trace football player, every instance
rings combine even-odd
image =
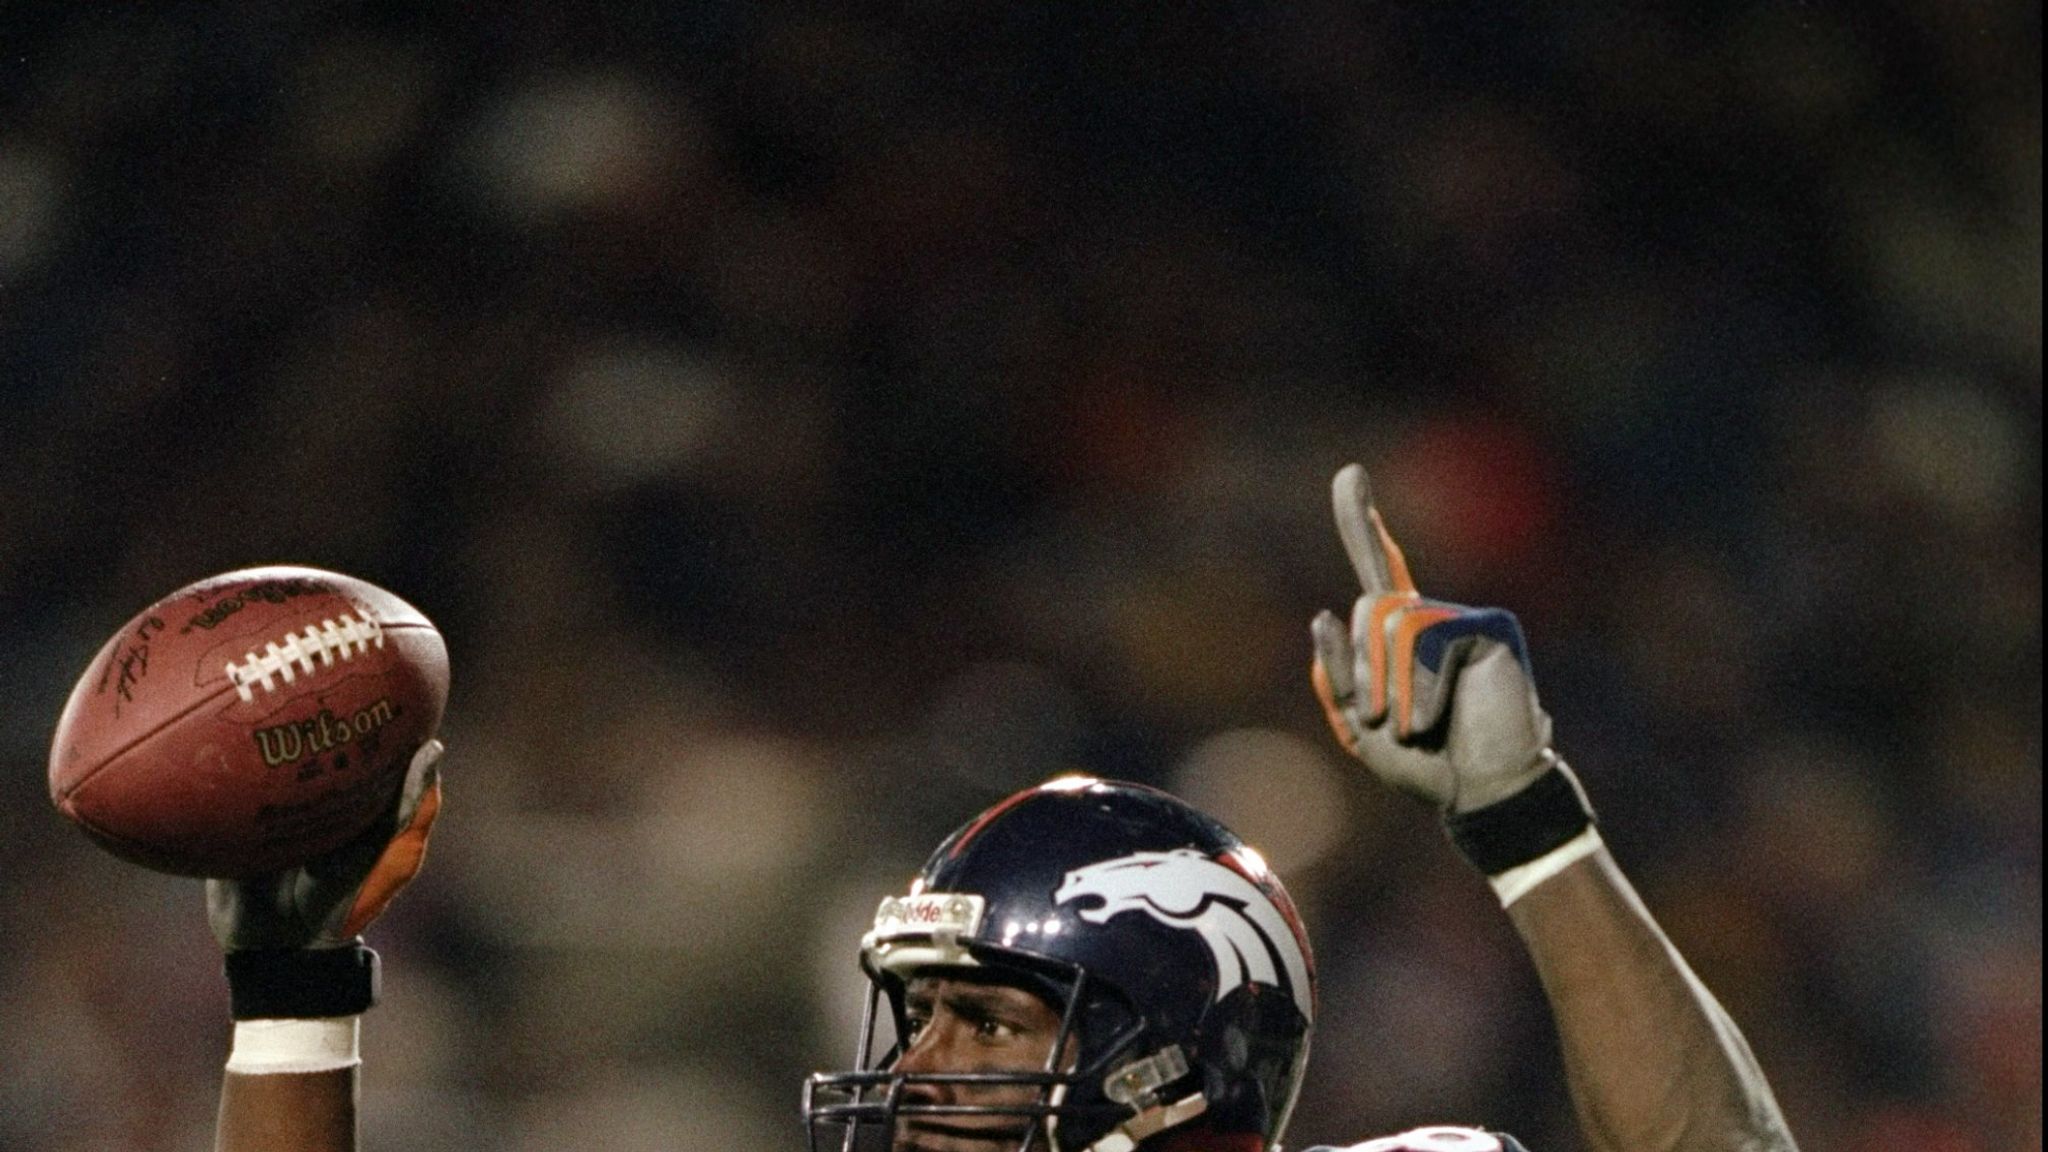
[[[1315,969],[1306,934],[1286,891],[1257,854],[1212,819],[1166,794],[1129,784],[1072,776],[1016,794],[970,821],[940,845],[906,893],[883,900],[860,952],[872,988],[856,1071],[812,1076],[804,1101],[814,1149],[933,1152],[1275,1152],[1296,1099],[1316,1017]],[[1660,931],[1602,845],[1585,793],[1554,749],[1515,618],[1421,598],[1372,501],[1364,471],[1352,464],[1332,484],[1338,530],[1363,588],[1347,624],[1325,611],[1312,622],[1312,683],[1338,739],[1375,778],[1434,807],[1459,851],[1489,880],[1531,954],[1558,1023],[1567,1074],[1590,1146],[1608,1152],[1792,1152],[1795,1143],[1740,1032]],[[1521,1146],[1501,1133],[1444,1126],[1368,1141],[1351,1152],[1512,1152]]]
[[[1302,1079],[1316,1014],[1315,968],[1306,935],[1286,891],[1256,853],[1212,819],[1168,795],[1138,785],[1068,776],[1016,794],[964,825],[938,848],[907,892],[883,900],[859,954],[873,986],[855,1069],[811,1077],[803,1098],[813,1148],[853,1152],[1277,1152]],[[1363,588],[1347,624],[1326,611],[1313,622],[1312,682],[1338,738],[1374,778],[1435,808],[1455,845],[1489,881],[1529,951],[1558,1023],[1566,1072],[1590,1147],[1606,1152],[1793,1152],[1795,1144],[1740,1032],[1662,933],[1602,845],[1584,791],[1555,751],[1514,617],[1421,598],[1355,464],[1339,472],[1333,488],[1338,529]],[[209,883],[211,922],[224,945],[237,1029],[221,1092],[220,1151],[350,1152],[355,1146],[356,1017],[374,999],[374,962],[357,935],[416,870],[438,803],[434,744],[422,749],[391,822],[320,864],[260,883]],[[1348,1152],[1522,1152],[1513,1138],[1479,1129],[1439,1127],[1353,1144]]]

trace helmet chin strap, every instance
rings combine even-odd
[[[1145,1140],[1167,1129],[1194,1119],[1206,1111],[1207,1099],[1197,1092],[1173,1104],[1163,1104],[1139,1113],[1090,1146],[1085,1152],[1132,1152]]]
[[[1132,1152],[1146,1139],[1202,1115],[1207,1110],[1207,1098],[1198,1091],[1171,1103],[1160,1101],[1160,1090],[1185,1078],[1192,1068],[1179,1045],[1170,1045],[1155,1054],[1130,1062],[1111,1074],[1105,1082],[1105,1095],[1113,1101],[1135,1109],[1135,1114],[1080,1152]],[[1063,1152],[1057,1133],[1057,1115],[1047,1117],[1046,1129],[1052,1152]],[[1049,1099],[1055,1111],[1064,1100],[1066,1084],[1056,1085]]]

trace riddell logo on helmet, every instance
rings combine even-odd
[[[1127,912],[1142,912],[1162,924],[1196,933],[1208,947],[1217,966],[1217,1000],[1247,982],[1285,989],[1308,1018],[1314,1014],[1307,959],[1294,931],[1273,901],[1245,875],[1197,850],[1181,849],[1169,852],[1141,852],[1070,871],[1053,897],[1058,904],[1093,898],[1102,904],[1078,912],[1080,919],[1099,925]]]
[[[380,699],[346,717],[338,717],[325,707],[312,718],[288,724],[258,729],[252,733],[267,766],[275,767],[324,753],[350,741],[370,737],[397,716],[397,709],[387,697]]]
[[[884,898],[877,912],[869,942],[946,932],[961,936],[972,936],[978,929],[986,908],[985,898],[977,895],[942,893]]]

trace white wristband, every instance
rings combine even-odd
[[[1495,890],[1503,908],[1509,907],[1532,890],[1560,873],[1573,864],[1599,850],[1603,844],[1596,827],[1589,825],[1585,830],[1543,856],[1490,877],[1489,882]]]
[[[352,1067],[359,1064],[359,1016],[313,1019],[249,1019],[236,1022],[230,1056],[225,1066],[228,1072],[253,1075],[321,1072]]]

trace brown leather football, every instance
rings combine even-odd
[[[245,878],[305,862],[357,836],[393,802],[414,751],[438,731],[449,688],[445,641],[427,617],[394,594],[351,576],[311,568],[278,566],[228,572],[183,587],[137,614],[103,646],[74,687],[56,728],[49,763],[50,792],[56,807],[110,852],[156,870],[182,875]]]

